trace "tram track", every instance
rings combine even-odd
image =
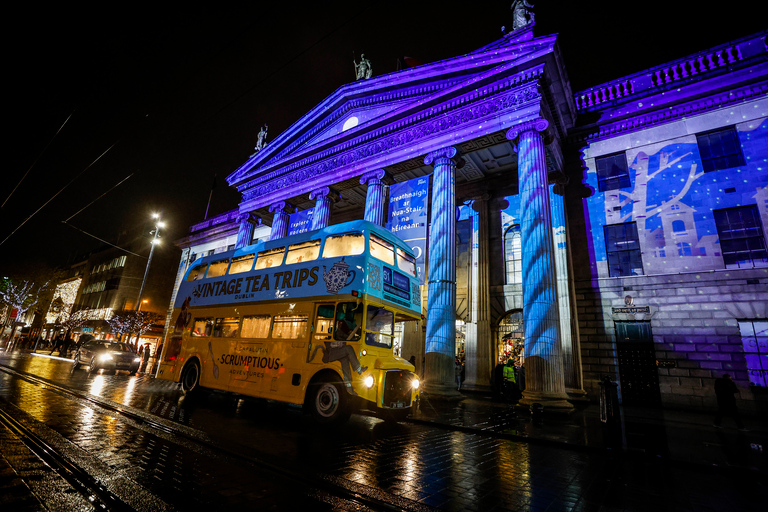
[[[33,385],[46,389],[66,398],[86,403],[91,406],[123,419],[145,427],[148,431],[188,448],[192,445],[202,451],[261,470],[266,470],[293,484],[299,484],[304,490],[308,487],[316,490],[308,495],[327,503],[342,501],[347,503],[345,510],[402,510],[418,512],[433,511],[432,507],[371,487],[321,473],[309,473],[292,468],[225,446],[210,439],[204,432],[160,418],[148,413],[70,388],[35,375],[0,364],[0,371]],[[83,468],[74,463],[0,408],[0,421],[22,438],[27,446],[92,503],[96,509],[120,511],[133,509],[101,484]]]

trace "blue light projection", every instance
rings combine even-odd
[[[645,274],[695,270],[723,269],[724,265],[712,210],[756,204],[765,229],[768,223],[768,163],[765,156],[768,152],[768,120],[763,119],[735,126],[746,164],[742,166],[705,173],[695,135],[689,135],[625,151],[630,169],[630,187],[598,193],[597,176],[593,168],[587,172],[587,184],[594,188],[595,194],[585,200],[588,206],[594,252],[594,262],[603,262],[607,260],[603,226],[636,221]]]

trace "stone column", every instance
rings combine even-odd
[[[563,364],[560,343],[560,329],[552,222],[544,141],[541,132],[547,129],[549,123],[542,118],[511,128],[506,137],[511,140],[519,138],[518,159],[523,277],[523,310],[525,330],[525,389],[520,404],[527,405],[538,403],[551,410],[571,411],[573,407],[567,400],[563,376]]]
[[[328,226],[330,222],[331,204],[339,197],[337,193],[328,187],[322,187],[322,188],[315,190],[310,193],[310,200],[316,200],[316,203],[312,217],[312,221],[310,231],[324,228]]]
[[[477,223],[475,232],[477,248],[473,253],[473,284],[471,293],[472,297],[472,338],[468,334],[465,347],[466,357],[466,388],[471,389],[490,391],[491,387],[491,376],[494,364],[490,318],[490,298],[488,240],[489,236],[488,225],[488,203],[489,197],[487,194],[473,202],[473,210],[478,213],[475,217]]]
[[[565,217],[564,190],[569,178],[561,172],[549,174],[549,195],[552,211],[554,248],[557,286],[557,292],[560,320],[561,352],[563,361],[564,385],[569,396],[583,395],[579,368],[575,366],[572,313],[570,294],[570,287],[566,222]]]
[[[425,367],[425,391],[430,397],[453,398],[460,398],[455,381],[455,332],[456,310],[456,223],[455,188],[456,148],[450,146],[427,154],[424,161],[426,165],[434,165],[431,213],[431,227],[429,235],[429,270]]]
[[[360,185],[367,184],[368,188],[367,190],[364,219],[380,226],[384,226],[384,221],[385,217],[384,213],[385,209],[384,196],[384,179],[387,174],[383,169],[380,169],[363,174],[360,179]]]
[[[291,208],[286,202],[282,201],[270,205],[269,211],[274,214],[270,236],[270,240],[274,240],[285,237],[287,233],[289,221],[289,216]]]
[[[237,236],[236,248],[240,248],[251,244],[253,239],[253,233],[256,226],[261,224],[262,219],[251,212],[240,214],[237,219],[239,223],[238,238]]]

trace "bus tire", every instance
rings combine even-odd
[[[182,389],[186,393],[190,393],[194,392],[199,388],[200,378],[200,366],[196,359],[188,362],[182,373],[181,382]]]
[[[350,417],[351,413],[350,409],[349,398],[344,388],[341,384],[326,379],[313,383],[310,387],[309,399],[308,403],[310,411],[315,421],[322,424],[332,424],[344,422]]]

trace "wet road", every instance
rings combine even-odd
[[[629,460],[603,453],[518,442],[487,435],[405,422],[391,425],[371,416],[354,415],[346,425],[331,429],[317,427],[298,409],[218,392],[206,392],[195,398],[184,396],[175,384],[142,375],[89,374],[86,370],[72,371],[70,361],[21,353],[0,353],[0,411],[36,433],[58,452],[84,469],[119,502],[105,508],[142,510],[227,509],[234,507],[249,510],[682,510],[753,510],[766,499],[759,479],[668,466],[650,461]],[[21,436],[0,420],[0,446],[10,468],[0,468],[0,479],[15,473],[17,485],[3,484],[1,501],[24,510],[94,510],[91,500],[30,453]],[[20,496],[14,502],[4,501],[15,493]]]

